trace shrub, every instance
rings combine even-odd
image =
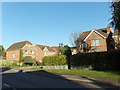
[[[92,66],[93,69],[98,70],[120,70],[119,64],[119,60],[118,60],[120,57],[119,53],[120,55],[120,50],[110,50],[112,51],[103,52],[99,52],[87,53],[83,53],[71,56],[71,65],[74,66],[84,66],[89,67],[87,66]]]
[[[21,48],[20,51],[19,62],[22,62],[23,58],[23,50]]]
[[[65,55],[61,55],[57,56],[58,55],[54,56],[47,56],[43,58],[43,63],[42,64],[46,66],[52,66],[63,65],[67,65],[67,60]]]
[[[15,66],[19,66],[17,64],[20,62],[17,60],[1,60],[0,65],[1,63],[1,66],[8,67]]]
[[[34,59],[30,56],[26,56],[24,57],[23,58],[23,62],[26,63],[33,63]]]

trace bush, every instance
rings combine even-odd
[[[119,64],[119,60],[118,60],[120,57],[119,53],[120,55],[120,50],[110,50],[112,51],[104,52],[99,52],[87,53],[83,53],[71,56],[71,65],[76,66],[84,66],[88,67],[89,66],[93,66],[91,67],[95,70],[120,70]]]
[[[24,57],[23,58],[23,62],[26,63],[33,63],[34,59],[30,56],[26,56]]]
[[[4,67],[17,66],[19,65],[17,65],[19,62],[19,60],[1,60],[0,65]]]
[[[58,55],[54,56],[47,56],[43,58],[43,63],[42,64],[46,66],[54,66],[63,65],[67,65],[67,60],[65,55],[61,55],[57,56]]]

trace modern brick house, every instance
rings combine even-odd
[[[15,43],[9,47],[6,51],[6,60],[19,60],[20,50],[21,48],[23,51],[23,57],[28,56],[32,56],[30,57],[35,58],[36,53],[36,49],[31,42],[27,41],[25,41],[21,42]]]
[[[109,39],[111,39],[112,35],[112,29],[108,26],[105,28],[99,29],[95,30],[97,29],[94,30],[83,32],[82,33],[78,39],[80,41],[79,45],[80,43],[80,49],[79,47],[80,52],[94,52],[107,51],[108,49],[109,43]]]
[[[58,51],[55,49],[51,47],[43,45],[40,45],[36,44],[35,47],[37,49],[36,54],[36,60],[40,60],[38,61],[42,62],[43,57],[46,56],[58,55],[59,51]]]

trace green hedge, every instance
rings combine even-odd
[[[71,65],[76,66],[92,66],[93,69],[98,70],[120,70],[120,66],[119,62],[120,56],[120,50],[114,50],[106,52],[101,52],[87,53],[83,53],[71,56]]]
[[[63,65],[67,65],[67,60],[65,55],[58,55],[60,56],[57,55],[55,56],[45,56],[43,59],[43,65],[48,66],[54,66]]]
[[[23,57],[23,62],[26,63],[33,63],[34,61],[34,59],[30,56],[27,56]]]

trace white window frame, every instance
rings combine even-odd
[[[99,40],[91,40],[91,46],[99,46]]]
[[[27,53],[28,53],[28,50],[23,51],[26,53]],[[26,52],[26,51],[27,51],[27,52]]]
[[[34,54],[34,52],[35,51],[31,50],[31,54]]]
[[[15,58],[15,54],[13,54],[13,58]]]
[[[48,53],[44,52],[44,56],[47,56],[47,54]]]

